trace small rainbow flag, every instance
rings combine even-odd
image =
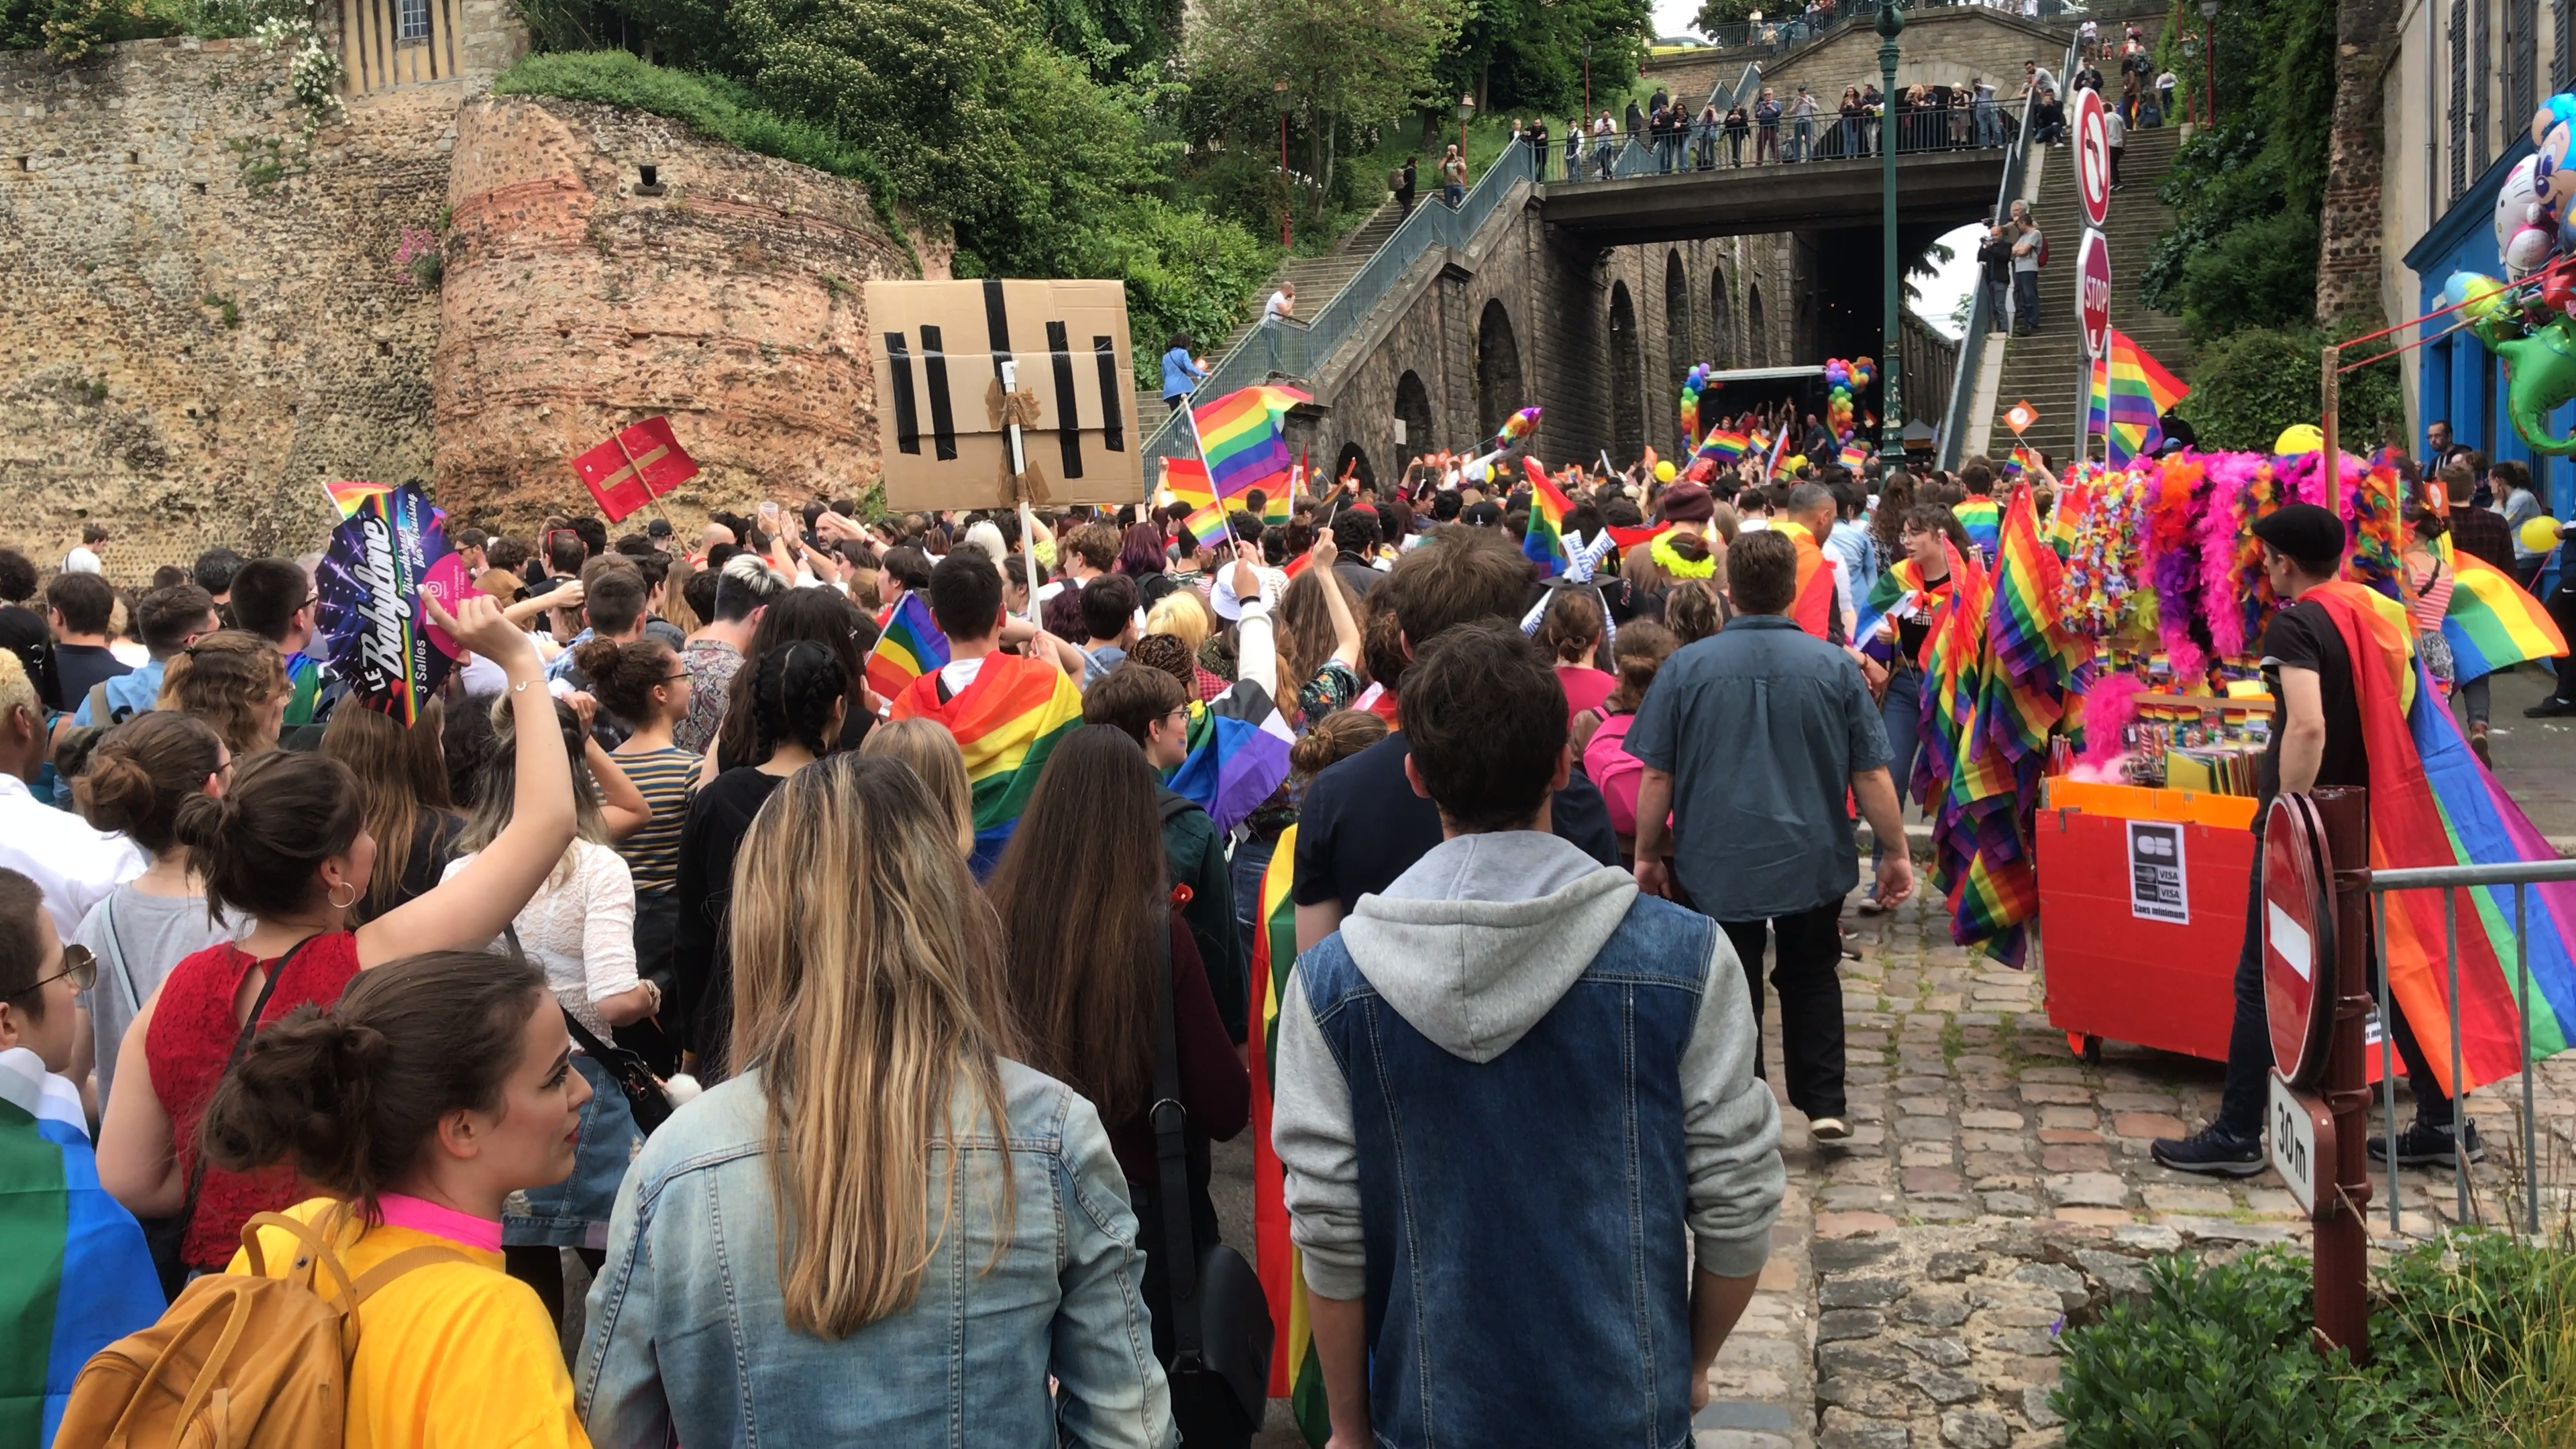
[[[2447,533],[2438,542],[2454,569],[2454,586],[2443,621],[2443,634],[2453,650],[2456,678],[2463,683],[2527,660],[2566,656],[2569,649],[2562,633],[2540,602],[2509,577],[2482,560],[2451,550]]]
[[[1055,743],[1082,723],[1080,691],[1073,680],[1051,662],[1001,653],[988,655],[974,682],[942,701],[938,671],[927,671],[894,698],[891,718],[929,718],[945,726],[958,741],[971,787],[976,841],[972,862],[979,879],[989,873],[1009,839]]]
[[[2117,468],[2161,444],[2160,416],[2189,394],[2190,389],[2124,334],[2112,328],[2106,364],[2092,369],[2088,421],[2089,432],[2107,437],[2108,463]]]
[[[1722,428],[1712,429],[1697,452],[1699,456],[1730,463],[1740,459],[1751,445],[1751,441],[1745,434]]]
[[[1856,440],[1843,445],[1836,460],[1847,470],[1858,471],[1864,467],[1869,457],[1868,449]]]
[[[322,486],[343,520],[351,517],[368,499],[390,493],[395,485],[364,481],[342,480],[325,482]]]
[[[889,702],[909,688],[913,681],[944,666],[952,658],[946,637],[936,624],[922,594],[908,591],[887,620],[866,664],[867,687]]]
[[[1263,684],[1244,679],[1213,701],[1191,703],[1186,737],[1189,753],[1165,778],[1170,789],[1202,806],[1214,829],[1222,838],[1269,798],[1287,778],[1295,738]]]
[[[1182,524],[1203,547],[1227,535],[1226,512],[1217,506],[1204,462],[1194,459],[1170,458],[1165,460],[1164,488],[1176,501],[1190,506],[1191,511]]]
[[[1293,894],[1296,826],[1291,824],[1282,834],[1261,881],[1251,970],[1256,1016],[1248,1025],[1247,1054],[1251,1081],[1254,1170],[1252,1190],[1257,1264],[1275,1329],[1268,1396],[1289,1399],[1293,1425],[1308,1445],[1323,1446],[1330,1436],[1324,1380],[1313,1341],[1299,1251],[1292,1238],[1284,1197],[1284,1170],[1272,1144],[1273,1099],[1280,1005],[1296,955]]]
[[[1544,566],[1551,576],[1563,572],[1568,562],[1567,550],[1562,537],[1565,518],[1572,508],[1571,502],[1535,460],[1525,458],[1525,468],[1531,487],[1530,512],[1523,539],[1523,551],[1526,557]]]
[[[1970,540],[1985,559],[1992,560],[1996,555],[1999,545],[2002,510],[1990,495],[1970,495],[1952,507],[1952,511],[1961,523]]]
[[[1232,508],[1245,492],[1257,486],[1284,499],[1290,491],[1289,476],[1293,460],[1284,437],[1284,417],[1295,406],[1312,401],[1308,394],[1276,385],[1243,388],[1192,409],[1193,423],[1215,500]]]

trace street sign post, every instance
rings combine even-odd
[[[2321,1212],[2320,1202],[2330,1211],[2335,1205],[2336,1126],[2332,1114],[2316,1096],[2292,1089],[2277,1070],[2269,1074],[2268,1141],[2270,1161],[2301,1208],[2313,1221],[2325,1221],[2331,1211]]]
[[[2110,161],[2106,112],[2100,93],[2089,88],[2077,90],[2073,121],[2080,201],[2087,225],[2098,229],[2105,225],[2111,192]]]
[[[2079,311],[2086,357],[2097,360],[2106,355],[2108,346],[2111,273],[2107,241],[2100,231],[2089,228],[2083,233],[2078,254],[2078,293]]]
[[[2263,846],[2263,982],[2274,1065],[2292,1090],[2313,1086],[2324,1064],[2325,1032],[2331,1020],[2336,931],[2321,829],[2313,804],[2303,795],[2284,794],[2275,799],[2266,818]]]

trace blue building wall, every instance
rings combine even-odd
[[[2456,442],[2484,453],[2492,460],[2514,459],[2529,466],[2552,515],[2565,520],[2576,506],[2576,458],[2535,455],[2516,433],[2505,413],[2506,383],[2503,366],[2475,337],[2462,330],[2424,346],[2419,373],[2419,417],[2425,424],[2448,419]],[[2416,242],[2403,259],[2420,280],[2419,315],[2444,306],[2441,295],[2449,277],[2458,271],[2501,278],[2503,271],[2494,235],[2493,214],[2504,177],[2533,147],[2525,136],[2503,155]],[[2561,437],[2576,433],[2576,402],[2550,415],[2551,432]],[[2458,321],[2457,314],[2428,323],[2425,330],[2435,334]],[[2413,441],[2419,456],[2424,448],[2421,435]]]

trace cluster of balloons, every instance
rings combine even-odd
[[[2533,115],[2530,131],[2537,150],[2514,165],[2499,190],[2493,217],[2494,237],[2505,278],[2460,271],[2447,278],[2441,302],[2459,313],[2469,330],[2506,363],[2507,412],[2519,436],[2535,451],[2556,456],[2576,452],[2576,435],[2560,437],[2550,431],[2547,415],[2576,398],[2576,163],[2576,92],[2552,95]]]
[[[1874,379],[1875,365],[1873,359],[1865,356],[1854,359],[1828,359],[1825,365],[1825,380],[1829,389],[1827,424],[1837,438],[1847,438],[1855,428],[1853,394],[1868,388]]]

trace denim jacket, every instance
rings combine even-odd
[[[961,1090],[951,1134],[932,1150],[925,1208],[935,1245],[912,1306],[833,1342],[787,1327],[779,1279],[782,1232],[773,1204],[762,1074],[755,1068],[685,1105],[647,1141],[617,1195],[605,1261],[588,1298],[589,1325],[576,1376],[577,1408],[600,1449],[741,1446],[1046,1449],[1062,1444],[1121,1449],[1166,1449],[1177,1442],[1141,1290],[1144,1262],[1122,1176],[1093,1106],[1060,1082],[1008,1060],[1001,1064],[1013,1178],[1011,1241],[995,1262],[993,1225],[1004,1147]],[[952,1215],[945,1205],[948,1143],[962,1147]]]

